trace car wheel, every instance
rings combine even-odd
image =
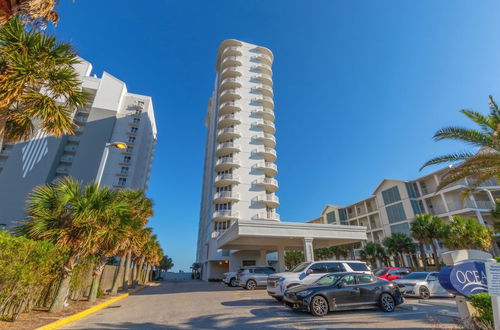
[[[254,290],[256,287],[256,282],[253,280],[248,280],[245,287],[248,290]]]
[[[424,286],[421,286],[419,290],[419,297],[422,299],[429,299],[431,295],[430,296],[430,292],[428,288]]]
[[[310,306],[310,310],[312,315],[321,317],[327,315],[329,311],[329,308],[327,300],[324,297],[320,296],[315,296],[311,301]]]
[[[395,308],[395,301],[393,297],[391,295],[387,293],[383,293],[380,297],[380,305],[381,309],[385,312],[393,312]]]
[[[236,280],[235,278],[231,278],[230,283],[229,281],[229,286],[231,287],[235,287],[236,285]]]
[[[274,300],[275,298],[278,302],[282,302],[283,301],[283,297],[274,297]]]

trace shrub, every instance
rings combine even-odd
[[[34,241],[24,237],[13,237],[6,231],[0,231],[0,319],[11,321],[15,321],[22,312],[28,311],[34,307],[42,307],[47,301],[51,301],[50,296],[52,295],[54,283],[58,283],[58,279],[59,270],[66,257],[65,250],[45,241]]]
[[[481,323],[493,327],[493,311],[492,307],[491,298],[488,293],[481,293],[475,294],[470,296],[472,306],[477,310],[477,315],[474,317]]]

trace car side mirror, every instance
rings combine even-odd
[[[338,288],[343,288],[345,285],[345,283],[343,282],[339,282],[337,285]]]
[[[306,272],[307,275],[312,274],[314,271],[312,269],[308,269]]]

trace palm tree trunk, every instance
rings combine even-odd
[[[120,262],[119,266],[118,271],[114,279],[112,287],[111,292],[112,295],[116,295],[118,293],[118,289],[121,282],[122,283],[123,276],[124,272],[125,260],[125,254],[122,255],[118,257],[120,257]]]
[[[138,265],[138,269],[137,280],[139,284],[143,284],[143,265],[145,260],[144,256],[139,260]]]
[[[131,251],[128,251],[126,255],[125,269],[125,273],[123,283],[123,288],[126,292],[129,288],[130,268],[131,260]]]
[[[52,313],[60,312],[63,309],[65,301],[68,295],[70,286],[71,278],[71,273],[69,273],[64,276],[60,282],[59,286],[57,290],[53,301],[49,309],[49,312]]]
[[[424,270],[425,271],[427,271],[427,266],[425,250],[424,245],[422,242],[419,242],[420,258],[422,262]]]
[[[101,277],[107,261],[107,257],[103,256],[101,256],[100,260],[97,261],[95,266],[94,269],[91,287],[88,300],[90,302],[95,302],[96,300],[99,286]]]
[[[133,263],[132,274],[132,278],[131,282],[132,288],[135,288],[137,281],[137,263],[135,260]]]
[[[0,153],[1,153],[3,148],[4,140],[3,136],[4,136],[3,130],[5,129],[6,124],[6,120],[1,118],[1,115],[0,118]],[[4,111],[2,110],[0,110],[0,111]]]
[[[148,264],[146,268],[145,280],[145,284],[149,283],[150,281],[150,276],[151,266]]]
[[[436,267],[436,270],[439,270],[439,259],[437,253],[437,249],[436,244],[434,240],[431,241],[431,242],[433,253],[434,262]]]

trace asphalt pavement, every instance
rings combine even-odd
[[[393,313],[384,313],[377,309],[337,312],[333,312],[322,318],[314,317],[306,313],[292,311],[268,296],[265,290],[246,291],[240,288],[229,288],[223,284],[190,280],[188,281],[172,281],[162,282],[159,286],[151,287],[117,302],[98,312],[65,327],[64,329],[422,329],[426,328],[439,329],[447,329],[456,328],[455,316],[457,312],[453,299],[431,299],[425,302],[410,298]]]

